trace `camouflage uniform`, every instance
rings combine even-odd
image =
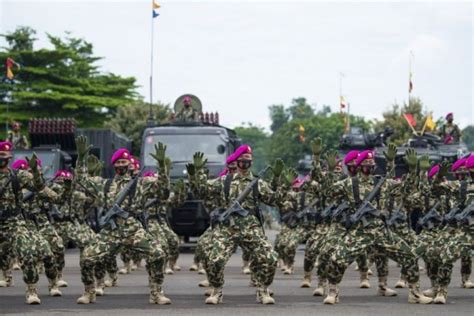
[[[259,288],[257,293],[267,292],[268,286],[272,283],[276,268],[277,256],[263,232],[257,217],[253,214],[245,217],[230,215],[229,224],[220,224],[212,231],[212,241],[209,247],[209,256],[205,267],[209,282],[216,291],[220,291],[224,283],[224,268],[237,245],[251,253],[251,268]],[[245,187],[255,178],[250,172],[246,175],[238,174],[227,176],[231,178],[229,196],[225,197],[224,186],[225,178],[219,178],[205,182],[205,177],[195,177],[200,180],[198,184],[191,178],[191,187],[197,197],[214,201],[218,205],[225,205],[234,200]],[[279,195],[271,190],[269,184],[259,178],[257,188],[258,196],[254,197],[250,193],[241,204],[244,209],[251,211],[257,209],[259,201],[273,206]]]
[[[38,265],[41,261],[44,262],[46,274],[49,280],[50,286],[50,290],[57,290],[57,270],[53,254],[48,243],[40,234],[36,226],[27,225],[27,223],[18,210],[23,209],[26,213],[27,211],[22,202],[22,197],[21,190],[27,188],[33,191],[37,188],[42,188],[42,182],[39,175],[35,176],[26,171],[19,170],[16,176],[16,183],[13,179],[13,171],[9,170],[5,173],[0,173],[0,179],[1,187],[3,191],[0,202],[0,208],[1,212],[0,221],[0,269],[4,270],[9,270],[13,254],[18,257],[20,261],[23,274],[23,279],[27,286],[27,303],[40,303],[36,293],[36,284],[39,279],[38,270]],[[48,187],[44,187],[37,193],[38,198],[51,199],[58,198]],[[56,296],[61,294],[58,289]],[[18,187],[14,184],[17,183]]]
[[[336,246],[331,256],[330,265],[328,269],[328,278],[330,285],[331,295],[335,295],[337,303],[338,291],[337,286],[341,281],[345,270],[349,264],[355,260],[358,255],[363,254],[369,250],[374,251],[379,255],[386,255],[396,262],[400,263],[407,273],[407,281],[409,281],[411,293],[417,297],[419,294],[418,284],[419,278],[419,272],[415,253],[411,247],[399,236],[386,230],[382,221],[376,217],[371,217],[368,226],[364,227],[362,223],[356,223],[339,238],[335,242]],[[352,188],[355,178],[351,177],[336,183],[332,188],[334,196],[346,197],[353,211],[356,207],[356,197],[354,197]],[[374,177],[363,176],[358,180],[361,200],[371,192],[374,187]],[[401,185],[394,180],[388,180],[381,194],[384,195],[384,191],[388,189],[394,193],[391,187]],[[402,190],[398,192],[406,192]]]
[[[128,248],[146,256],[151,293],[150,302],[156,303],[151,299],[162,293],[161,287],[163,282],[163,270],[165,262],[165,254],[158,240],[154,239],[151,234],[147,233],[136,217],[142,210],[137,209],[133,203],[132,197],[128,196],[122,206],[129,214],[128,218],[124,219],[119,217],[116,218],[117,228],[113,229],[108,224],[103,228],[97,236],[95,243],[85,247],[83,254],[83,264],[81,268],[81,277],[86,289],[84,296],[90,299],[83,301],[78,299],[78,303],[91,302],[95,299],[94,294],[94,266],[105,257],[112,255],[115,256],[120,250]],[[104,197],[104,189],[106,181],[99,177],[87,177],[87,172],[81,172],[83,179],[87,186],[97,188],[101,195],[105,209],[109,208],[117,196],[124,187],[131,179],[128,175],[115,175],[109,189],[108,194]],[[168,179],[165,174],[160,174],[158,187],[159,191],[154,191],[151,187],[153,183],[144,179],[137,185],[135,195],[144,198],[148,197],[152,194],[156,194],[160,198],[169,193],[168,184]]]

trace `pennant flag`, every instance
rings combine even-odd
[[[340,98],[340,107],[341,111],[345,109],[347,107],[347,103],[344,97],[344,96],[341,95]]]
[[[430,113],[426,119],[425,124],[426,128],[430,130],[431,131],[435,130],[436,127],[436,123],[434,122],[432,118],[432,114]]]
[[[152,17],[155,18],[159,16],[159,13],[154,10],[152,11],[153,13]]]
[[[6,61],[6,77],[11,80],[13,80],[14,76],[13,70],[13,66],[16,66],[18,70],[20,69],[20,65],[13,60],[12,58],[8,57]]]
[[[348,115],[345,115],[344,118],[344,134],[348,134],[350,129],[350,123]]]
[[[403,114],[403,116],[406,120],[410,126],[415,127],[416,127],[417,123],[412,114]]]
[[[153,9],[157,9],[161,7],[159,4],[158,4],[153,0],[152,1],[152,7]]]
[[[411,93],[413,89],[412,73],[413,72],[410,72],[409,77],[409,93]]]

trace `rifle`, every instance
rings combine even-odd
[[[428,229],[429,230],[433,229],[435,225],[435,222],[442,223],[443,221],[443,217],[438,213],[437,208],[439,207],[440,203],[441,202],[437,201],[427,214],[420,218],[417,224],[419,227]]]
[[[444,220],[446,224],[451,225],[453,225],[457,223],[456,216],[463,211],[459,204],[454,207],[444,216]]]
[[[466,223],[470,227],[474,225],[474,203],[471,203],[470,205],[463,210],[463,212],[455,216],[456,220],[460,223]]]
[[[154,199],[149,199],[145,204],[143,208],[145,209],[143,210],[146,210],[151,207],[157,205],[160,201],[160,199],[158,198],[152,198]]]
[[[314,206],[320,201],[319,197],[315,199],[302,210],[298,211],[296,214],[296,218],[298,221],[304,218],[307,219],[309,218],[317,223],[321,223],[321,214],[317,212],[314,211]]]
[[[252,191],[254,187],[257,183],[260,178],[270,169],[270,165],[261,170],[258,174],[237,197],[234,201],[232,201],[227,209],[215,209],[211,214],[211,223],[213,227],[215,224],[222,223],[226,222],[232,214],[237,214],[240,216],[245,217],[249,215],[249,211],[242,208],[241,204]],[[257,214],[257,217],[262,225],[261,219]],[[260,213],[259,209],[257,213]]]
[[[331,220],[336,220],[338,219],[350,209],[349,203],[346,201],[345,201],[340,204],[334,209],[331,215]]]
[[[337,207],[338,206],[336,203],[332,203],[334,204],[329,205],[323,209],[320,215],[321,221],[328,221],[331,217],[331,215]]]
[[[403,206],[403,203],[401,203],[399,207],[397,209],[386,222],[386,226],[389,228],[393,227],[397,228],[406,223],[407,223],[407,217],[406,213],[402,212],[401,210]]]
[[[29,191],[25,193],[22,199],[22,201],[23,203],[31,201],[35,196],[37,193],[38,192],[34,190],[32,191],[27,190]],[[54,178],[52,178],[45,182],[45,187],[51,185],[51,184],[54,180]]]
[[[371,204],[372,200],[376,197],[385,181],[386,181],[387,177],[381,178],[370,193],[366,197],[355,213],[347,218],[346,225],[346,229],[348,229],[358,222],[362,220],[364,228],[369,224],[366,218],[367,215],[371,215],[377,217],[380,215],[379,211]]]
[[[139,177],[137,176],[130,181],[124,187],[116,198],[112,205],[112,207],[105,211],[104,215],[99,219],[99,227],[101,228],[105,226],[106,224],[110,224],[112,229],[116,229],[117,225],[115,221],[116,217],[120,217],[124,219],[128,219],[129,213],[122,209],[120,206],[123,202],[129,195],[135,185],[137,185]]]
[[[290,228],[295,228],[297,225],[296,213],[293,210],[282,215],[281,220],[283,222]]]

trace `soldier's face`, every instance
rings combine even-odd
[[[124,175],[127,173],[129,164],[130,164],[130,161],[125,159],[118,159],[114,164],[114,168],[117,175]]]
[[[238,169],[245,171],[251,168],[253,160],[252,159],[252,155],[247,153],[239,157],[237,161],[237,165]]]
[[[229,171],[230,174],[234,174],[236,172],[237,168],[237,162],[235,161],[231,163],[227,166],[227,167]]]
[[[357,173],[358,167],[353,163],[347,165],[348,172],[349,172],[351,176],[355,176]]]
[[[375,169],[375,165],[373,162],[373,160],[367,160],[369,161],[364,161],[361,166],[361,172],[365,175],[369,175],[373,173]]]
[[[447,117],[447,121],[448,123],[452,123],[453,121],[453,116],[451,115]]]

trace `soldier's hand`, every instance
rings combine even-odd
[[[438,179],[441,179],[447,175],[449,171],[449,169],[451,165],[448,161],[444,160],[438,165],[440,166],[438,174]]]
[[[167,173],[169,174],[170,171],[172,167],[172,162],[170,158],[168,157],[166,157],[165,160],[165,164]]]
[[[193,163],[197,171],[198,170],[202,169],[206,164],[207,162],[207,159],[204,159],[204,153],[200,152],[196,152],[193,156]]]
[[[417,156],[416,151],[412,148],[408,148],[405,153],[405,158],[404,156],[405,161],[407,164],[410,171],[412,171],[416,170],[417,162]]]
[[[285,165],[282,159],[276,159],[272,168],[273,175],[276,177],[280,177],[284,169]]]
[[[160,142],[157,144],[155,144],[154,149],[155,147],[155,152],[149,154],[157,161],[160,168],[164,168],[165,166],[165,160],[166,150],[167,146]]]
[[[175,188],[176,192],[178,195],[182,195],[186,193],[186,186],[183,179],[179,179],[175,184]]]
[[[391,143],[387,145],[389,146],[388,147],[387,150],[383,152],[384,155],[387,161],[392,162],[395,160],[397,152],[397,148],[395,144]]]
[[[424,172],[426,172],[430,169],[431,165],[428,155],[422,155],[424,156],[420,157],[419,162],[420,170]]]
[[[29,168],[33,171],[37,171],[38,167],[38,159],[35,153],[34,152],[31,158],[26,157],[27,163],[28,161]]]
[[[97,167],[97,165],[99,162],[98,158],[97,157],[93,155],[89,155],[87,159],[87,168],[90,174],[94,174]]]
[[[78,155],[78,161],[83,161],[85,157],[93,146],[87,144],[87,137],[82,135],[81,135],[77,137],[76,137],[75,141],[76,143],[76,147]]]
[[[335,168],[337,164],[337,158],[338,152],[334,150],[330,150],[332,151],[327,152],[324,157],[327,163],[329,172],[330,171],[333,171]]]
[[[295,180],[298,175],[295,169],[293,168],[287,168],[287,169],[284,175],[285,181],[288,187],[289,186],[290,186],[294,180]]]
[[[189,176],[194,176],[196,173],[196,169],[194,164],[190,163],[189,163],[187,164],[186,165],[186,169]]]
[[[313,157],[319,159],[320,155],[322,151],[323,147],[322,139],[319,137],[318,137],[311,141],[311,145]]]

